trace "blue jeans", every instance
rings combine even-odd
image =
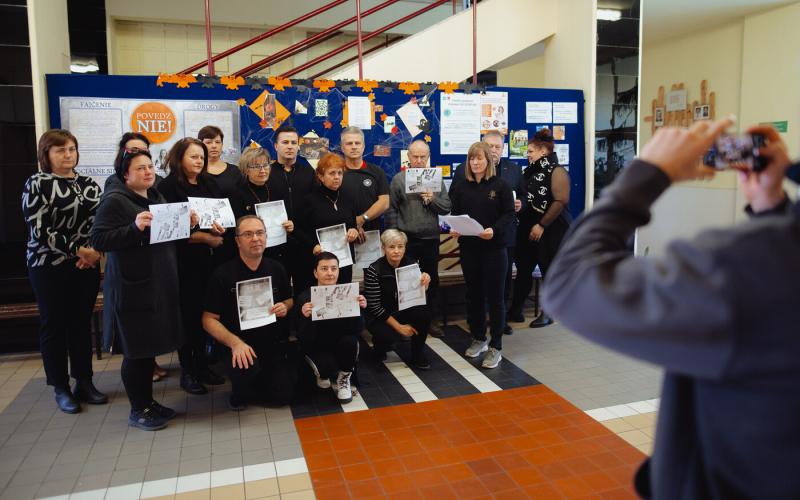
[[[497,248],[482,244],[477,241],[461,241],[460,246],[461,265],[464,277],[466,289],[467,319],[470,331],[474,339],[486,341],[486,311],[488,305],[489,321],[489,327],[491,334],[490,346],[498,350],[502,349],[503,329],[506,323],[506,318],[504,297],[506,274],[508,266],[508,256],[506,247]]]

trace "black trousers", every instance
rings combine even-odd
[[[569,226],[563,219],[559,218],[546,228],[539,242],[529,240],[528,236],[534,223],[521,224],[518,229],[515,259],[517,274],[514,284],[514,289],[511,310],[520,313],[524,307],[525,300],[530,293],[533,282],[532,273],[538,264],[543,278],[553,260]]]
[[[266,252],[274,251],[271,256],[283,264],[285,269],[291,280],[292,284],[293,296],[297,296],[312,285],[313,279],[313,260],[308,249],[304,247],[291,236],[285,244],[275,248],[277,250],[270,249]],[[277,252],[278,256],[273,256]]]
[[[181,269],[179,274],[180,284],[180,307],[186,342],[178,351],[179,360],[182,371],[197,376],[208,368],[208,362],[206,352],[206,346],[208,337],[202,326],[202,314],[206,288],[211,269],[193,269],[189,271]]]
[[[343,335],[338,337],[331,335],[327,337],[318,335],[317,339],[312,347],[307,353],[317,367],[321,378],[335,378],[339,371],[353,372],[357,362],[359,351],[359,345],[358,338],[353,335]]]
[[[31,284],[35,294],[40,314],[40,325],[39,336],[41,352],[48,385],[67,389],[69,385],[69,373],[76,379],[92,378],[92,364],[91,319],[99,288],[100,278],[99,268],[81,270],[75,267],[75,258],[58,265],[28,268]]]
[[[121,369],[121,376],[132,410],[136,411],[140,411],[148,407],[153,400],[153,382],[152,377],[155,364],[155,358],[149,358],[133,359],[125,357],[122,362]]]
[[[504,298],[504,291],[507,268],[507,249],[503,247],[496,248],[485,245],[476,245],[471,242],[460,245],[460,253],[461,265],[466,287],[467,319],[473,339],[486,341],[487,326],[486,315],[488,304],[489,322],[489,327],[491,334],[490,346],[498,350],[502,349],[502,340],[503,332],[506,322],[506,314]]]
[[[293,344],[285,342],[275,342],[270,339],[265,339],[254,336],[242,336],[242,340],[253,348],[256,354],[255,363],[246,369],[232,367],[231,358],[231,351],[226,348],[226,356],[223,361],[228,368],[228,373],[231,383],[233,395],[246,400],[271,404],[284,405],[289,403],[293,398],[298,387],[299,375],[298,356],[296,356]]]
[[[421,271],[430,274],[431,281],[426,294],[427,304],[432,307],[438,290],[439,283],[438,266],[440,252],[439,249],[439,238],[431,239],[422,239],[409,236],[406,251],[411,258],[418,260]]]
[[[428,334],[430,322],[430,311],[426,304],[395,312],[391,314],[400,324],[410,324],[419,334],[411,336],[411,350],[412,356],[416,356],[422,353]],[[373,345],[376,351],[381,352],[387,352],[393,349],[395,343],[401,340],[403,336],[395,331],[386,321],[375,320],[367,327],[373,338]]]

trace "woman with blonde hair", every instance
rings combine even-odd
[[[482,363],[483,368],[496,368],[501,360],[503,330],[506,322],[505,316],[504,290],[508,259],[503,238],[514,222],[514,198],[510,186],[498,176],[493,162],[490,148],[486,143],[476,142],[469,148],[465,168],[465,181],[454,183],[449,191],[453,215],[467,215],[483,226],[483,230],[478,236],[462,236],[450,231],[459,241],[461,265],[466,287],[467,317],[470,330],[474,340],[465,353],[466,357],[475,358],[484,352],[488,352]],[[488,302],[491,340],[487,340],[486,307]]]

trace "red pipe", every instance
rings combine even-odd
[[[436,0],[436,1],[419,10],[414,12],[363,37],[364,41],[368,40],[383,33],[384,32],[406,22],[411,19],[430,10],[446,3],[451,0]],[[309,61],[285,74],[281,75],[284,77],[290,77],[315,65],[326,59],[336,55],[356,45],[358,41],[352,41],[340,47]]]
[[[357,30],[358,52],[359,81],[363,79],[363,48],[362,37],[361,14],[361,4],[360,0],[356,0],[357,20],[356,24]]]
[[[213,76],[215,75],[214,62],[212,55],[211,32],[210,5],[210,0],[205,0],[204,4],[205,14],[205,32],[207,48],[207,61],[205,65],[209,66],[208,67],[209,75]]]
[[[349,0],[335,0],[327,5],[319,8],[271,30],[242,43],[230,49],[224,51],[211,58],[212,61],[216,61],[232,54],[263,40],[294,26],[321,13],[347,2]],[[205,60],[181,71],[180,74],[186,74],[194,72],[208,64]]]
[[[276,53],[246,67],[236,72],[236,75],[243,76],[248,76],[260,70],[269,65],[276,59],[297,48],[313,42],[352,23],[358,19],[354,16],[342,22],[302,41],[294,44]],[[388,0],[366,11],[361,16],[365,17],[385,8],[395,3],[400,0]]]
[[[476,86],[478,82],[477,77],[477,8],[477,0],[472,0],[473,28],[473,71],[472,84]]]
[[[452,5],[452,11],[453,15],[455,15],[457,11],[457,0],[453,0]]]
[[[318,78],[336,69],[354,61],[358,59],[357,55],[341,62],[309,77],[309,79],[313,80]],[[387,39],[385,43],[376,46],[371,48],[364,51],[363,55],[367,55],[373,52],[387,47],[395,42],[403,39],[403,36],[399,36],[392,39]]]

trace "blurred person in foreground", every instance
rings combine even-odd
[[[635,481],[638,492],[645,498],[667,499],[800,498],[800,438],[796,428],[800,415],[800,345],[795,308],[800,291],[800,207],[790,204],[781,183],[789,164],[786,147],[774,128],[754,127],[747,132],[765,134],[768,143],[760,152],[769,161],[763,171],[740,170],[740,183],[753,219],[736,227],[706,231],[691,240],[674,240],[661,258],[633,257],[624,246],[636,228],[648,224],[652,204],[672,183],[711,175],[713,170],[700,165],[699,159],[732,122],[698,122],[689,129],[661,128],[588,213],[573,225],[548,275],[544,291],[544,307],[573,331],[612,349],[661,366],[665,371],[654,452],[639,470]]]

